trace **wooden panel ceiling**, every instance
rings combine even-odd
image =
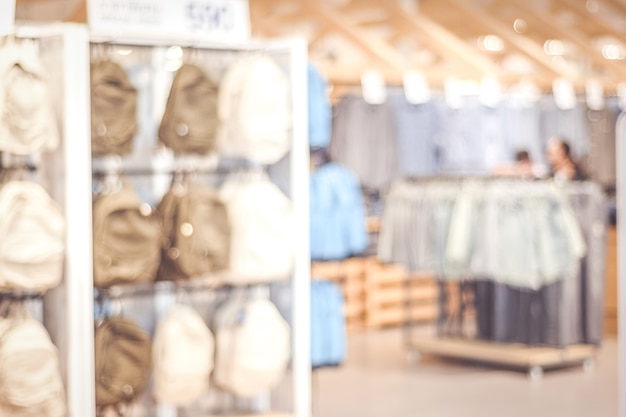
[[[495,76],[505,84],[529,77],[542,87],[548,88],[556,77],[565,77],[581,88],[589,78],[598,79],[609,91],[626,78],[626,0],[249,0],[253,35],[262,38],[301,36],[309,40],[310,57],[335,84],[358,84],[362,73],[371,69],[381,72],[390,83],[400,83],[407,70],[419,70],[434,84],[441,84],[446,77],[478,80],[485,75]],[[17,0],[17,18],[86,21],[85,0]]]
[[[388,81],[399,83],[406,69],[421,70],[435,85],[449,76],[478,80],[484,75],[495,76],[505,83],[512,83],[524,78],[531,78],[542,87],[548,88],[556,77],[567,78],[582,88],[589,78],[599,79],[609,91],[626,78],[626,66],[624,61],[626,36],[626,4],[619,0],[324,0],[250,0],[253,32],[258,37],[300,35],[309,38],[311,56],[334,82],[358,84],[361,73],[368,69],[377,69],[385,75]],[[300,30],[306,27],[315,27],[311,32]],[[317,11],[312,13],[313,3]]]

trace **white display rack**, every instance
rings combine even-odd
[[[69,416],[90,416],[94,407],[94,397],[93,382],[94,378],[93,331],[93,308],[91,212],[91,181],[89,87],[89,34],[85,25],[56,23],[43,25],[17,24],[13,35],[17,38],[32,39],[38,43],[42,61],[47,71],[61,137],[60,148],[54,152],[37,155],[38,163],[37,172],[38,180],[63,209],[66,217],[66,255],[64,279],[61,285],[45,295],[43,305],[43,321],[59,350],[63,376],[65,381]]]
[[[227,63],[242,54],[261,52],[274,58],[287,73],[291,89],[291,149],[288,156],[270,169],[281,165],[272,178],[291,198],[294,216],[294,235],[296,239],[294,246],[294,271],[288,282],[291,300],[292,358],[290,370],[285,383],[289,388],[289,410],[279,407],[280,415],[286,414],[298,417],[311,417],[310,358],[310,308],[309,203],[308,187],[309,163],[307,104],[307,42],[298,39],[266,42],[254,41],[243,43],[213,43],[181,38],[131,37],[91,33],[90,40],[92,51],[109,50],[115,60],[133,67],[131,53],[136,53],[148,60],[151,73],[158,82],[149,100],[139,103],[140,110],[139,121],[140,128],[133,153],[116,162],[94,159],[88,179],[94,170],[107,171],[107,165],[118,164],[122,172],[140,177],[144,188],[149,190],[159,198],[169,185],[169,173],[183,162],[166,151],[155,151],[156,127],[167,94],[168,82],[162,80],[171,76],[174,71],[161,68],[166,51],[172,47],[179,47],[196,54],[208,54],[221,60],[222,54]],[[167,292],[175,293],[174,284],[159,283],[153,286],[154,294],[149,296],[159,305],[168,305]],[[176,407],[157,404],[145,412],[158,417],[176,417],[178,413]],[[260,414],[277,411],[273,406],[274,396],[269,393],[254,401]],[[116,294],[151,293],[143,287],[139,288],[115,289]],[[205,161],[191,161],[196,165],[212,167],[214,162],[209,158]],[[82,348],[93,350],[93,338],[84,341]],[[147,113],[152,119],[142,127],[142,119]],[[81,412],[81,416],[93,415],[93,407],[88,411]],[[146,81],[141,74],[136,73],[131,76]],[[239,404],[235,397],[234,404]]]
[[[261,51],[279,57],[289,76],[291,86],[292,116],[291,150],[287,159],[288,170],[278,174],[288,189],[294,211],[295,265],[289,286],[293,309],[291,313],[292,341],[292,362],[286,384],[291,386],[291,410],[285,410],[286,414],[301,417],[311,417],[310,325],[309,321],[310,297],[309,222],[307,112],[307,48],[304,40],[291,40],[237,44],[198,43],[192,39],[178,39],[136,38],[128,39],[112,36],[90,34],[85,25],[56,23],[47,25],[17,24],[15,31],[16,38],[55,39],[54,62],[59,64],[45,67],[53,73],[51,82],[62,138],[60,150],[50,155],[44,155],[40,175],[43,184],[64,209],[67,220],[67,252],[64,282],[60,287],[46,294],[43,304],[43,320],[59,350],[66,387],[69,417],[95,417],[94,330],[94,302],[92,236],[92,173],[90,103],[90,68],[91,48],[96,42],[110,45],[134,45],[159,48],[175,45],[219,51],[238,53]],[[176,415],[175,409],[165,407],[154,414],[160,417]]]

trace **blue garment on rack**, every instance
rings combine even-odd
[[[309,144],[313,147],[326,147],[330,144],[331,134],[332,110],[328,96],[327,86],[327,82],[314,65],[309,64],[308,69],[308,104],[309,126]]]
[[[313,279],[311,283],[310,298],[311,312],[310,316],[311,338],[311,364],[314,369],[330,366],[339,366],[345,361],[347,350],[346,323],[344,311],[345,304],[344,297],[340,288],[336,283],[326,280]]]
[[[335,163],[329,163],[320,167],[310,175],[310,242],[311,258],[321,260],[343,259],[351,255],[359,254],[366,250],[369,242],[363,198],[358,180],[349,170]]]

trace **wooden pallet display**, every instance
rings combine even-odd
[[[567,346],[562,348],[541,346],[529,346],[518,344],[498,344],[476,340],[440,337],[432,338],[416,337],[411,342],[411,348],[416,352],[423,355],[432,355],[512,367],[526,369],[532,379],[540,379],[545,369],[556,368],[580,364],[586,369],[593,367],[595,350],[595,346],[582,344]]]
[[[346,323],[348,330],[357,330],[363,328],[366,311],[365,310],[365,286],[364,281],[365,259],[361,258],[353,258],[342,261],[324,262],[312,262],[311,277],[314,279],[327,279],[337,283],[341,287],[345,300],[345,311]]]
[[[434,322],[438,314],[437,302],[438,296],[438,289],[435,279],[429,274],[420,274],[409,277],[404,268],[396,265],[386,265],[374,259],[368,259],[365,270],[365,308],[366,312],[365,323],[367,328],[379,328],[402,325],[408,317],[413,322]],[[410,315],[406,304],[407,300],[411,304]]]

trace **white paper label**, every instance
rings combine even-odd
[[[495,108],[500,102],[502,98],[502,89],[499,80],[494,77],[490,76],[484,76],[481,81],[480,92],[479,98],[482,105],[491,108]]]
[[[558,78],[553,81],[553,94],[557,107],[562,110],[568,110],[573,109],[576,105],[577,100],[576,93],[573,84],[569,80],[562,78]]]
[[[244,41],[250,37],[250,27],[249,8],[247,0],[185,0],[181,1],[163,0],[88,0],[88,20],[91,31],[98,34],[120,34],[129,33],[134,34],[192,36],[203,40],[226,41]]]
[[[365,101],[370,104],[383,104],[386,100],[387,94],[384,76],[377,71],[367,71],[362,74],[361,79],[363,97]]]
[[[598,80],[590,79],[586,84],[586,99],[588,106],[592,110],[600,110],[604,109],[605,102],[604,97],[604,90],[602,85]]]
[[[0,35],[4,35],[8,34],[13,33],[14,28],[15,14],[15,0],[0,0]]]
[[[422,104],[428,102],[431,98],[431,92],[427,81],[423,74],[416,71],[409,71],[403,75],[403,86],[405,97],[408,103],[413,104]]]
[[[457,78],[453,77],[447,77],[444,81],[444,91],[445,101],[448,107],[452,109],[459,109],[463,107],[464,103],[464,99],[462,90],[462,84]]]

